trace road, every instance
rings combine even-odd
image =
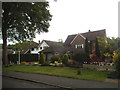
[[[2,80],[3,80],[2,84],[2,88],[58,88],[56,87],[51,86],[38,83],[31,82],[22,80],[15,79],[13,78],[5,77],[3,76]]]

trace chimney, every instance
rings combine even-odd
[[[39,43],[40,45],[40,40],[38,41]]]
[[[90,29],[89,32],[91,32]]]

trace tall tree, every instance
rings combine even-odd
[[[101,54],[100,55],[99,43],[97,38],[96,37],[95,46],[95,53],[99,58]]]
[[[19,42],[21,42],[27,40],[33,40],[31,39],[35,38],[35,33],[39,33],[40,34],[42,32],[48,32],[49,22],[50,21],[52,16],[49,11],[48,9],[49,5],[49,3],[47,2],[3,2],[2,5],[2,30],[3,46],[3,62],[6,66],[8,64],[7,55],[7,40],[11,41],[15,41],[15,40]]]
[[[85,51],[87,62],[90,62],[90,55],[89,57],[90,53],[90,52],[88,40],[86,37],[85,44]]]

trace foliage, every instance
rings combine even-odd
[[[98,39],[96,37],[95,46],[95,54],[98,56],[96,57],[100,57],[101,56],[100,52]]]
[[[52,56],[50,60],[52,64],[54,61],[59,61],[60,57],[57,55],[53,55],[55,56]]]
[[[3,16],[2,20],[3,30],[7,30],[8,38],[8,40],[12,41],[16,40],[20,42],[21,41],[25,41],[27,39],[32,40],[32,38],[35,38],[35,33],[46,32],[48,31],[49,23],[50,19],[51,21],[51,16],[49,12],[48,7],[49,6],[48,2],[33,2],[35,3],[29,2],[3,2],[2,5],[3,12],[2,15]]]
[[[59,65],[58,61],[54,61],[55,66]]]
[[[89,64],[90,61],[90,53],[88,40],[86,37],[85,44],[85,48],[86,60]]]
[[[81,51],[77,52],[74,53],[72,58],[74,58],[72,59],[82,64],[85,60],[86,62],[86,56],[85,52],[79,52]]]
[[[2,5],[2,31],[3,47],[3,54],[2,61],[3,59],[3,64],[8,65],[7,54],[7,40],[15,42],[13,41],[23,42],[21,41],[32,40],[34,37],[35,39],[35,34],[38,33],[40,34],[42,32],[48,32],[48,29],[50,25],[49,26],[49,21],[50,21],[52,16],[51,15],[48,9],[49,5],[49,3],[47,2],[33,2],[35,3],[31,2],[3,2]]]
[[[44,64],[45,62],[45,58],[43,53],[40,53],[40,58],[39,63]]]
[[[49,61],[45,61],[42,65],[43,66],[49,66],[50,64],[50,62]]]
[[[99,46],[100,52],[103,56],[105,53],[108,53],[112,52],[111,47],[111,46],[108,42],[109,38],[106,38],[98,37]]]
[[[68,65],[68,62],[69,58],[68,54],[64,54],[62,58],[62,63],[66,65]]]
[[[120,72],[120,52],[117,53],[115,52],[114,51],[113,60],[115,64],[115,67],[116,71]]]
[[[85,53],[89,55],[90,54],[89,50],[89,46],[88,39],[86,37],[85,44]]]
[[[69,68],[70,67],[79,68],[80,66],[79,62],[78,62],[74,60],[70,61],[68,63]]]
[[[90,55],[91,61],[96,62],[96,61],[100,61],[99,57],[95,54],[92,54]]]

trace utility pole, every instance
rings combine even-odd
[[[18,59],[20,65],[20,51],[17,52],[19,52],[18,55]]]

